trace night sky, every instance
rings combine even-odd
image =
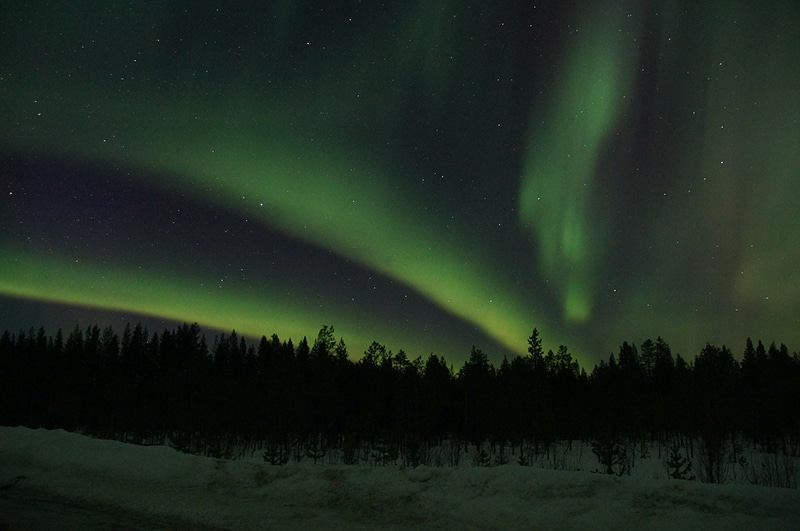
[[[96,0],[73,2],[7,2],[0,18],[0,329],[59,328],[144,322],[154,330],[196,320],[211,335],[232,330],[253,338],[277,333],[281,339],[313,339],[322,324],[332,325],[357,359],[373,339],[415,357],[433,352],[460,366],[474,343],[494,360],[525,351],[532,328],[538,327],[547,350],[564,343],[587,369],[626,342],[663,336],[676,352],[693,358],[706,342],[729,345],[739,355],[748,336],[800,348],[800,10],[794,1],[466,2],[462,1],[202,2]]]

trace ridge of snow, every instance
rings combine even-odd
[[[252,460],[231,461],[184,454],[166,446],[137,446],[115,441],[94,439],[62,430],[0,427],[0,484],[24,476],[0,492],[0,528],[68,528],[89,523],[100,526],[125,524],[132,529],[172,528],[243,529],[532,529],[800,529],[800,491],[745,485],[711,485],[688,481],[658,480],[634,476],[616,477],[584,472],[555,471],[512,464],[488,468],[374,467],[355,465],[316,465],[305,463],[274,466]]]

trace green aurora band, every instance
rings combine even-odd
[[[157,118],[167,113],[151,101],[140,111],[115,117],[112,110],[106,109],[103,118],[111,123],[128,125],[116,127],[112,142],[105,141],[104,162],[148,166],[155,161],[159,170],[169,172],[183,183],[152,183],[161,186],[176,186],[207,201],[224,201],[230,210],[240,216],[258,220],[294,236],[329,249],[408,284],[450,312],[473,323],[513,351],[524,352],[527,325],[521,305],[513,294],[495,279],[487,265],[477,262],[462,235],[435,233],[435,223],[425,221],[423,212],[415,211],[414,202],[385,184],[387,171],[376,164],[366,165],[363,156],[347,155],[344,147],[322,147],[312,139],[291,143],[276,124],[248,131],[246,121],[209,117],[193,128],[174,118],[165,124]],[[60,123],[82,124],[79,101],[86,96],[82,94],[69,106],[61,99],[57,108],[22,109],[23,113],[40,113],[55,119],[49,124],[45,118],[24,147],[35,145],[52,153],[67,154],[97,161],[97,143],[104,143],[95,127],[74,128],[66,138],[53,133]],[[125,306],[129,309],[175,318],[175,311],[155,301],[150,305]],[[81,300],[82,289],[50,300],[96,305],[99,301]],[[225,322],[245,321],[245,311],[226,315]],[[276,110],[265,123],[286,123]],[[200,324],[222,325],[210,315]],[[54,137],[59,143],[45,144]],[[126,101],[119,108],[131,108]],[[223,307],[235,308],[233,301]]]
[[[637,59],[634,48],[636,28],[632,27],[623,33],[613,21],[625,18],[619,4],[614,10],[605,5],[585,10],[569,37],[568,49],[558,70],[559,76],[553,91],[557,100],[544,118],[532,117],[519,197],[521,222],[533,232],[540,252],[540,265],[562,300],[563,314],[567,321],[586,321],[591,315],[596,268],[603,267],[606,221],[591,213],[590,204],[596,192],[592,185],[598,161],[625,106],[626,95],[630,93]]]
[[[181,281],[182,276],[179,272],[157,271],[147,268],[136,273],[127,268],[112,268],[89,263],[82,259],[69,261],[48,256],[39,256],[21,252],[10,253],[5,248],[0,263],[5,274],[0,279],[0,293],[41,301],[56,301],[60,303],[122,311],[129,311],[181,321],[196,322],[229,331],[233,329],[252,337],[258,337],[265,333],[264,326],[267,322],[280,322],[281,329],[291,337],[299,338],[308,333],[310,324],[316,325],[323,316],[309,315],[309,311],[297,312],[290,300],[281,300],[278,292],[267,298],[257,297],[244,290],[229,290],[224,299],[213,295],[213,287],[204,288],[204,283]],[[363,341],[367,338],[354,338]]]
[[[532,325],[525,301],[476,254],[468,236],[444,227],[443,220],[435,219],[420,199],[405,196],[401,188],[391,183],[404,177],[352,144],[333,141],[339,122],[346,122],[351,109],[330,107],[331,94],[339,94],[334,100],[348,100],[361,89],[359,78],[343,87],[313,88],[276,99],[235,88],[211,97],[190,87],[189,93],[160,95],[145,85],[123,91],[99,90],[96,81],[75,76],[42,79],[35,75],[16,77],[7,84],[2,114],[8,126],[0,134],[3,145],[24,152],[41,152],[109,164],[144,168],[170,174],[173,181],[151,183],[196,195],[200,201],[224,202],[230,211],[325,248],[403,282],[450,313],[472,323],[513,352],[524,353]],[[155,298],[150,304],[91,298],[67,278],[61,278],[70,291],[53,295],[47,300],[138,311],[176,318],[180,312]],[[440,39],[437,24],[418,26],[417,17],[407,17],[409,35]],[[428,53],[426,72],[432,87],[442,73],[435,54]],[[244,313],[214,294],[221,307],[237,313],[226,315],[225,322],[246,321]],[[13,290],[15,296],[43,297],[30,283],[19,282],[32,291]],[[9,269],[5,273],[4,294],[12,294],[9,286],[19,284]],[[221,318],[208,314],[201,323],[222,327]],[[336,320],[351,309],[332,310]],[[401,70],[414,70],[414,63],[399,66]],[[132,281],[120,272],[119,283]],[[339,330],[352,336],[347,327],[336,325]],[[69,28],[77,40],[81,30]],[[438,25],[448,25],[440,16]],[[158,284],[158,278],[143,279]],[[385,108],[384,101],[372,103]]]

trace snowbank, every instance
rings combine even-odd
[[[70,529],[86,527],[137,529],[171,528],[198,529],[582,529],[800,529],[800,491],[741,485],[708,485],[695,482],[607,476],[582,472],[564,472],[511,465],[489,468],[408,468],[290,464],[278,468],[254,461],[226,461],[183,454],[164,446],[145,447],[89,438],[60,430],[0,428],[0,529]]]

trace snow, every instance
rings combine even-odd
[[[259,459],[223,460],[183,454],[166,446],[140,446],[90,438],[60,430],[1,427],[0,432],[0,529],[72,529],[93,527],[103,529],[650,529],[771,529],[800,529],[800,491],[738,484],[710,485],[692,481],[654,479],[646,474],[616,477],[590,473],[508,465],[486,468],[467,466],[456,468],[423,466],[412,468],[293,463],[272,467]]]

